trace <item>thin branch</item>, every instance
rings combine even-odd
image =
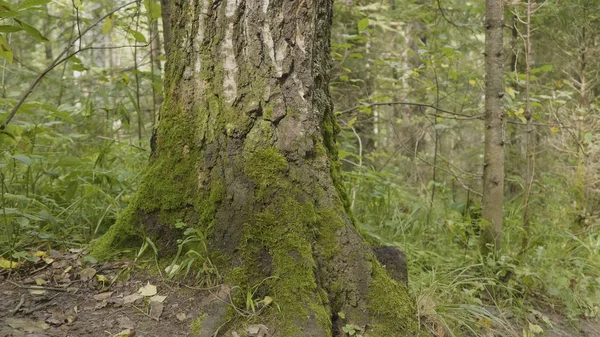
[[[379,106],[405,105],[422,107],[429,108],[448,114],[458,116],[464,117],[470,119],[480,119],[483,117],[476,115],[471,115],[463,114],[448,110],[436,107],[434,104],[423,103],[409,102],[372,102],[374,103],[369,103],[357,106],[342,111],[338,114],[345,114],[359,109],[364,106],[368,107]]]
[[[58,65],[65,61],[70,57],[81,51],[86,50],[86,48],[80,50],[67,57],[63,58],[74,44],[84,35],[111,15],[124,8],[136,3],[136,1],[132,1],[116,8],[102,17],[94,23],[82,31],[77,38],[70,42],[60,54],[48,66],[44,71],[40,73],[34,81],[30,85],[26,92],[22,96],[12,110],[4,122],[0,126],[0,130],[4,130],[6,126],[13,118],[18,110],[43,78]]]

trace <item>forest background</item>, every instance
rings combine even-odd
[[[547,321],[539,308],[561,313],[571,319],[600,315],[600,139],[599,135],[600,5],[596,0],[550,0],[530,6],[520,0],[505,4],[505,159],[504,225],[501,247],[495,255],[481,255],[480,236],[489,224],[481,218],[482,175],[484,164],[484,1],[448,0],[402,0],[340,1],[335,2],[332,44],[333,65],[331,90],[342,133],[338,139],[345,181],[353,212],[363,233],[382,244],[399,246],[407,253],[411,294],[415,297],[420,318],[434,336],[480,334],[489,329],[514,333],[510,318],[538,316],[540,322]],[[150,153],[150,137],[160,111],[164,57],[160,4],[153,0],[137,2],[109,1],[24,0],[19,3],[0,1],[0,120],[11,122],[0,130],[1,214],[0,261],[35,259],[32,253],[39,249],[84,247],[107,230],[133,195]],[[547,327],[538,322],[526,325],[518,335],[533,336]]]

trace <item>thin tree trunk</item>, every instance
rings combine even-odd
[[[161,0],[161,9],[163,32],[163,38],[165,54],[168,55],[172,38],[171,37],[171,22],[170,18],[171,14],[171,4],[172,0]]]
[[[184,247],[202,253],[197,268],[210,263],[218,273],[204,273],[206,281],[223,283],[232,300],[232,304],[198,305],[205,315],[198,336],[230,336],[247,324],[246,317],[258,314],[247,306],[249,293],[261,314],[257,320],[269,328],[270,336],[290,337],[303,336],[325,337],[342,335],[342,327],[352,323],[368,336],[419,336],[414,306],[404,285],[395,281],[377,261],[374,254],[358,232],[348,211],[350,203],[342,187],[335,137],[339,128],[335,121],[329,91],[331,0],[199,1],[174,1],[170,1],[171,39],[165,82],[165,99],[155,134],[150,164],[135,198],[107,233],[94,244],[92,255],[106,258],[115,247],[134,244],[141,233],[153,240],[162,255],[174,256],[183,233],[173,225],[179,221],[194,229],[200,243]],[[399,254],[392,248],[381,255]],[[274,302],[270,305],[262,300],[268,297]]]
[[[525,38],[526,48],[525,56],[526,62],[526,104],[524,116],[527,120],[526,139],[526,178],[524,198],[523,227],[524,236],[522,244],[524,252],[527,248],[529,240],[531,221],[530,199],[531,195],[531,190],[533,185],[535,170],[535,160],[534,156],[535,148],[535,129],[533,124],[530,100],[530,85],[531,63],[531,16],[535,0],[529,0],[527,6],[527,15],[526,34]]]
[[[485,253],[490,245],[499,251],[501,242],[504,183],[504,103],[503,99],[504,95],[503,63],[504,59],[503,36],[503,0],[486,0],[486,16],[485,27],[486,31],[485,54],[486,87],[485,92],[485,138],[483,184],[482,216],[488,223],[484,225],[482,241],[482,249]]]

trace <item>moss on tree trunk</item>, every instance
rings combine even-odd
[[[233,302],[245,302],[246,289],[253,289],[255,298],[272,297],[273,303],[254,320],[268,326],[273,336],[342,336],[341,327],[351,323],[363,329],[363,336],[418,336],[414,307],[405,285],[392,280],[358,232],[348,211],[348,201],[341,184],[335,137],[338,130],[329,94],[331,0],[221,0],[174,1],[170,3],[170,43],[165,84],[165,100],[153,139],[153,149],[149,166],[135,198],[111,229],[93,245],[93,255],[103,258],[116,247],[129,245],[141,236],[149,236],[163,253],[174,253],[182,233],[173,225],[180,220],[200,232],[212,261],[228,286],[244,291],[232,291]],[[230,309],[205,313],[213,321],[228,322],[220,332],[240,330],[248,322]],[[214,331],[197,329],[202,336],[211,336]]]

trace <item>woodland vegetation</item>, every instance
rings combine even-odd
[[[40,251],[84,249],[84,263],[121,259],[135,262],[131,269],[152,269],[163,279],[209,288],[223,282],[244,291],[232,291],[230,315],[249,313],[226,321],[220,335],[228,336],[250,322],[276,326],[280,336],[512,336],[537,337],[552,329],[551,312],[577,326],[581,319],[596,320],[600,311],[600,4],[595,0],[434,0],[196,1],[0,0],[0,282],[28,263],[36,263]],[[370,249],[375,246],[400,247],[406,255],[408,287],[381,268]]]

